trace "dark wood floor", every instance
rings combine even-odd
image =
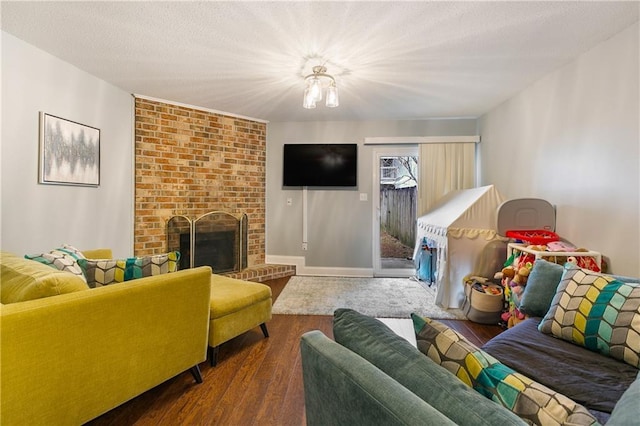
[[[300,336],[307,331],[317,329],[332,337],[332,316],[296,316],[274,315],[268,326],[270,337],[264,340],[261,330],[257,328],[222,345],[220,349],[218,365],[213,369],[206,361],[200,365],[204,382],[197,385],[189,372],[185,372],[92,421],[90,425],[241,425],[305,425],[303,385],[298,345]],[[458,331],[476,345],[481,345],[501,331],[501,327],[479,325],[468,321],[441,320]],[[271,286],[275,301],[289,279],[285,278],[266,282]]]

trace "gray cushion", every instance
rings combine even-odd
[[[337,309],[334,314],[333,332],[335,340],[367,360],[459,425],[468,425],[525,424],[519,417],[465,385],[460,380],[425,356],[403,338],[399,336],[378,320],[348,309]]]
[[[527,281],[519,306],[520,311],[530,316],[543,317],[549,309],[559,283],[562,277],[564,269],[562,265],[556,264],[543,259],[539,259],[534,262],[533,267]]]

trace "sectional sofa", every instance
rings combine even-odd
[[[197,381],[202,380],[197,365],[206,359],[210,306],[211,268],[203,267],[135,279],[124,284],[90,288],[79,276],[3,251],[0,256],[1,277],[0,334],[0,424],[5,425],[83,424],[132,398],[177,375],[190,370]],[[84,253],[93,258],[111,258],[110,249]]]
[[[496,425],[539,424],[543,425],[580,424],[634,425],[640,420],[640,380],[638,355],[640,351],[640,330],[639,285],[632,283],[625,287],[614,278],[555,265],[544,273],[540,272],[547,264],[541,263],[529,299],[531,318],[493,338],[480,349],[472,345],[452,329],[431,319],[412,316],[417,342],[416,348],[378,320],[348,309],[340,309],[335,312],[333,326],[334,341],[315,329],[303,335],[300,343],[302,359],[307,425],[345,424],[358,425]],[[567,312],[575,308],[592,311],[586,329],[600,323],[602,339],[580,341],[581,320],[576,312]],[[596,318],[604,300],[603,315],[609,323]],[[584,298],[592,298],[595,302],[588,308]],[[599,293],[593,291],[593,285],[601,287]],[[612,306],[618,309],[617,315],[612,313]],[[542,312],[543,317],[532,315],[536,312]]]

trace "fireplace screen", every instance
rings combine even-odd
[[[181,252],[180,269],[202,266],[210,266],[215,273],[237,272],[247,268],[247,234],[248,222],[247,215],[243,214],[238,217],[224,212],[210,212],[194,220],[188,218],[184,216],[174,216],[168,222],[167,227],[169,251],[176,250]]]

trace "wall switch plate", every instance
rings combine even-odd
[[[286,201],[286,205],[288,206],[292,206],[292,198],[287,198]]]
[[[308,249],[308,243],[304,242],[303,244],[302,242],[302,249],[303,251],[307,251]]]
[[[368,199],[367,193],[360,193],[359,196],[360,201],[367,201]]]

